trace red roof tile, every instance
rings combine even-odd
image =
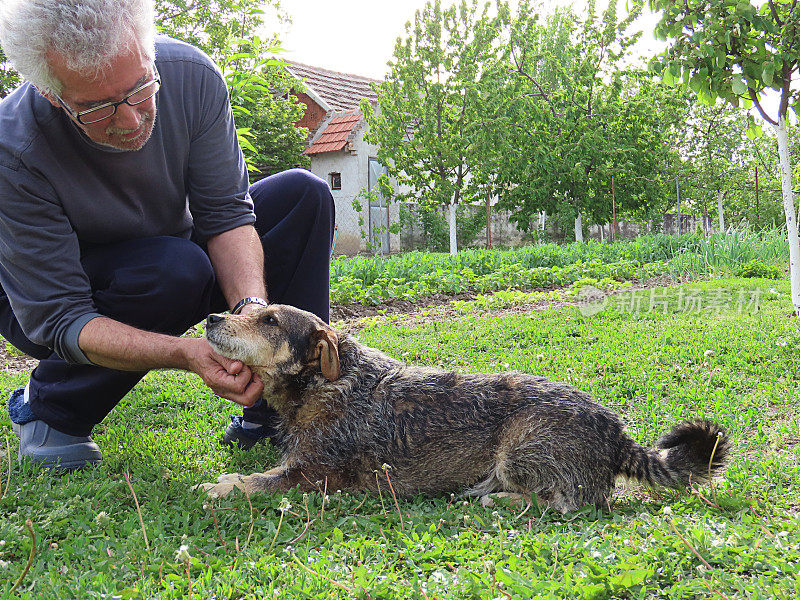
[[[371,83],[380,81],[371,78],[328,70],[291,61],[286,61],[286,67],[292,75],[303,81],[310,88],[314,90],[330,107],[334,112],[357,110],[361,98],[367,98],[373,103],[377,101],[377,96],[371,87]]]
[[[342,114],[333,116],[323,127],[318,135],[303,153],[307,155],[319,154],[327,152],[338,151],[344,149],[351,135],[356,127],[361,121],[362,117],[361,113],[352,113],[348,114]]]

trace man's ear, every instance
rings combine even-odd
[[[314,332],[311,338],[312,360],[319,359],[322,373],[328,381],[334,381],[340,378],[340,362],[338,348],[338,338],[335,332],[327,329],[319,329]]]

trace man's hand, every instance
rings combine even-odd
[[[260,378],[241,362],[224,357],[216,353],[205,339],[178,337],[143,331],[105,317],[98,317],[88,322],[80,332],[79,345],[93,363],[113,369],[132,371],[144,371],[163,368],[175,368],[196,372],[216,394],[244,406],[252,406],[261,396],[264,386]]]
[[[201,339],[193,339],[187,355],[190,369],[201,377],[205,383],[216,394],[243,406],[251,406],[260,398],[264,388],[264,384],[259,377],[240,361],[227,358],[216,353],[206,341]]]

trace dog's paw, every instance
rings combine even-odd
[[[192,489],[205,491],[209,496],[216,497],[223,497],[227,495],[236,488],[247,491],[244,477],[237,473],[222,474],[216,483],[212,482],[204,483],[193,486]]]
[[[503,498],[507,499],[510,506],[518,506],[524,504],[530,504],[530,497],[522,494],[509,492],[497,492],[486,495],[480,497],[480,504],[484,507],[495,507],[495,500],[503,499]]]

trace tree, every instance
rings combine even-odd
[[[711,105],[694,102],[688,117],[681,146],[681,154],[687,164],[688,184],[683,195],[688,202],[694,201],[701,208],[704,219],[708,217],[709,198],[715,198],[720,232],[725,230],[724,205],[726,198],[731,205],[742,196],[749,197],[748,180],[748,166],[753,157],[746,138],[747,120],[744,114],[721,101]]]
[[[583,215],[598,224],[612,220],[612,176],[619,207],[629,213],[645,213],[663,194],[665,166],[677,158],[669,149],[675,123],[681,121],[685,104],[678,95],[655,83],[643,72],[624,63],[638,35],[626,33],[631,22],[639,15],[639,8],[618,21],[614,1],[599,18],[591,1],[583,20],[568,9],[559,9],[541,22],[527,2],[522,2],[512,25],[508,58],[513,74],[504,113],[508,118],[508,135],[515,150],[496,166],[507,189],[501,202],[522,229],[530,229],[541,210],[574,222],[575,240],[583,240]]]
[[[792,89],[800,59],[800,7],[797,0],[770,0],[757,6],[746,0],[651,0],[651,7],[663,12],[655,33],[670,42],[670,46],[655,63],[662,71],[665,81],[673,83],[681,82],[696,91],[700,99],[710,103],[719,96],[736,106],[755,107],[762,118],[774,126],[778,145],[783,202],[789,246],[792,302],[796,315],[800,317],[800,246],[798,240],[797,213],[793,197],[787,120],[790,107],[796,112],[800,95],[797,89]],[[771,114],[762,103],[766,90],[775,90],[779,96],[778,109]],[[751,132],[758,133],[761,127],[752,120]]]
[[[478,13],[477,0],[465,0],[443,11],[440,0],[427,3],[422,11],[416,11],[414,24],[406,24],[406,39],[398,39],[387,77],[376,89],[379,99],[375,112],[365,101],[361,107],[370,127],[367,140],[379,146],[378,157],[403,190],[395,198],[431,206],[449,206],[450,253],[457,254],[456,223],[456,207],[460,202],[480,199],[479,179],[474,177],[482,159],[473,141],[487,109],[482,99],[493,82],[485,67],[497,49],[502,21],[508,9],[498,4],[495,17],[490,15],[488,2]]]
[[[4,98],[7,95],[16,87],[18,86],[21,80],[18,74],[6,63],[7,59],[1,47],[0,50],[0,99]]]

